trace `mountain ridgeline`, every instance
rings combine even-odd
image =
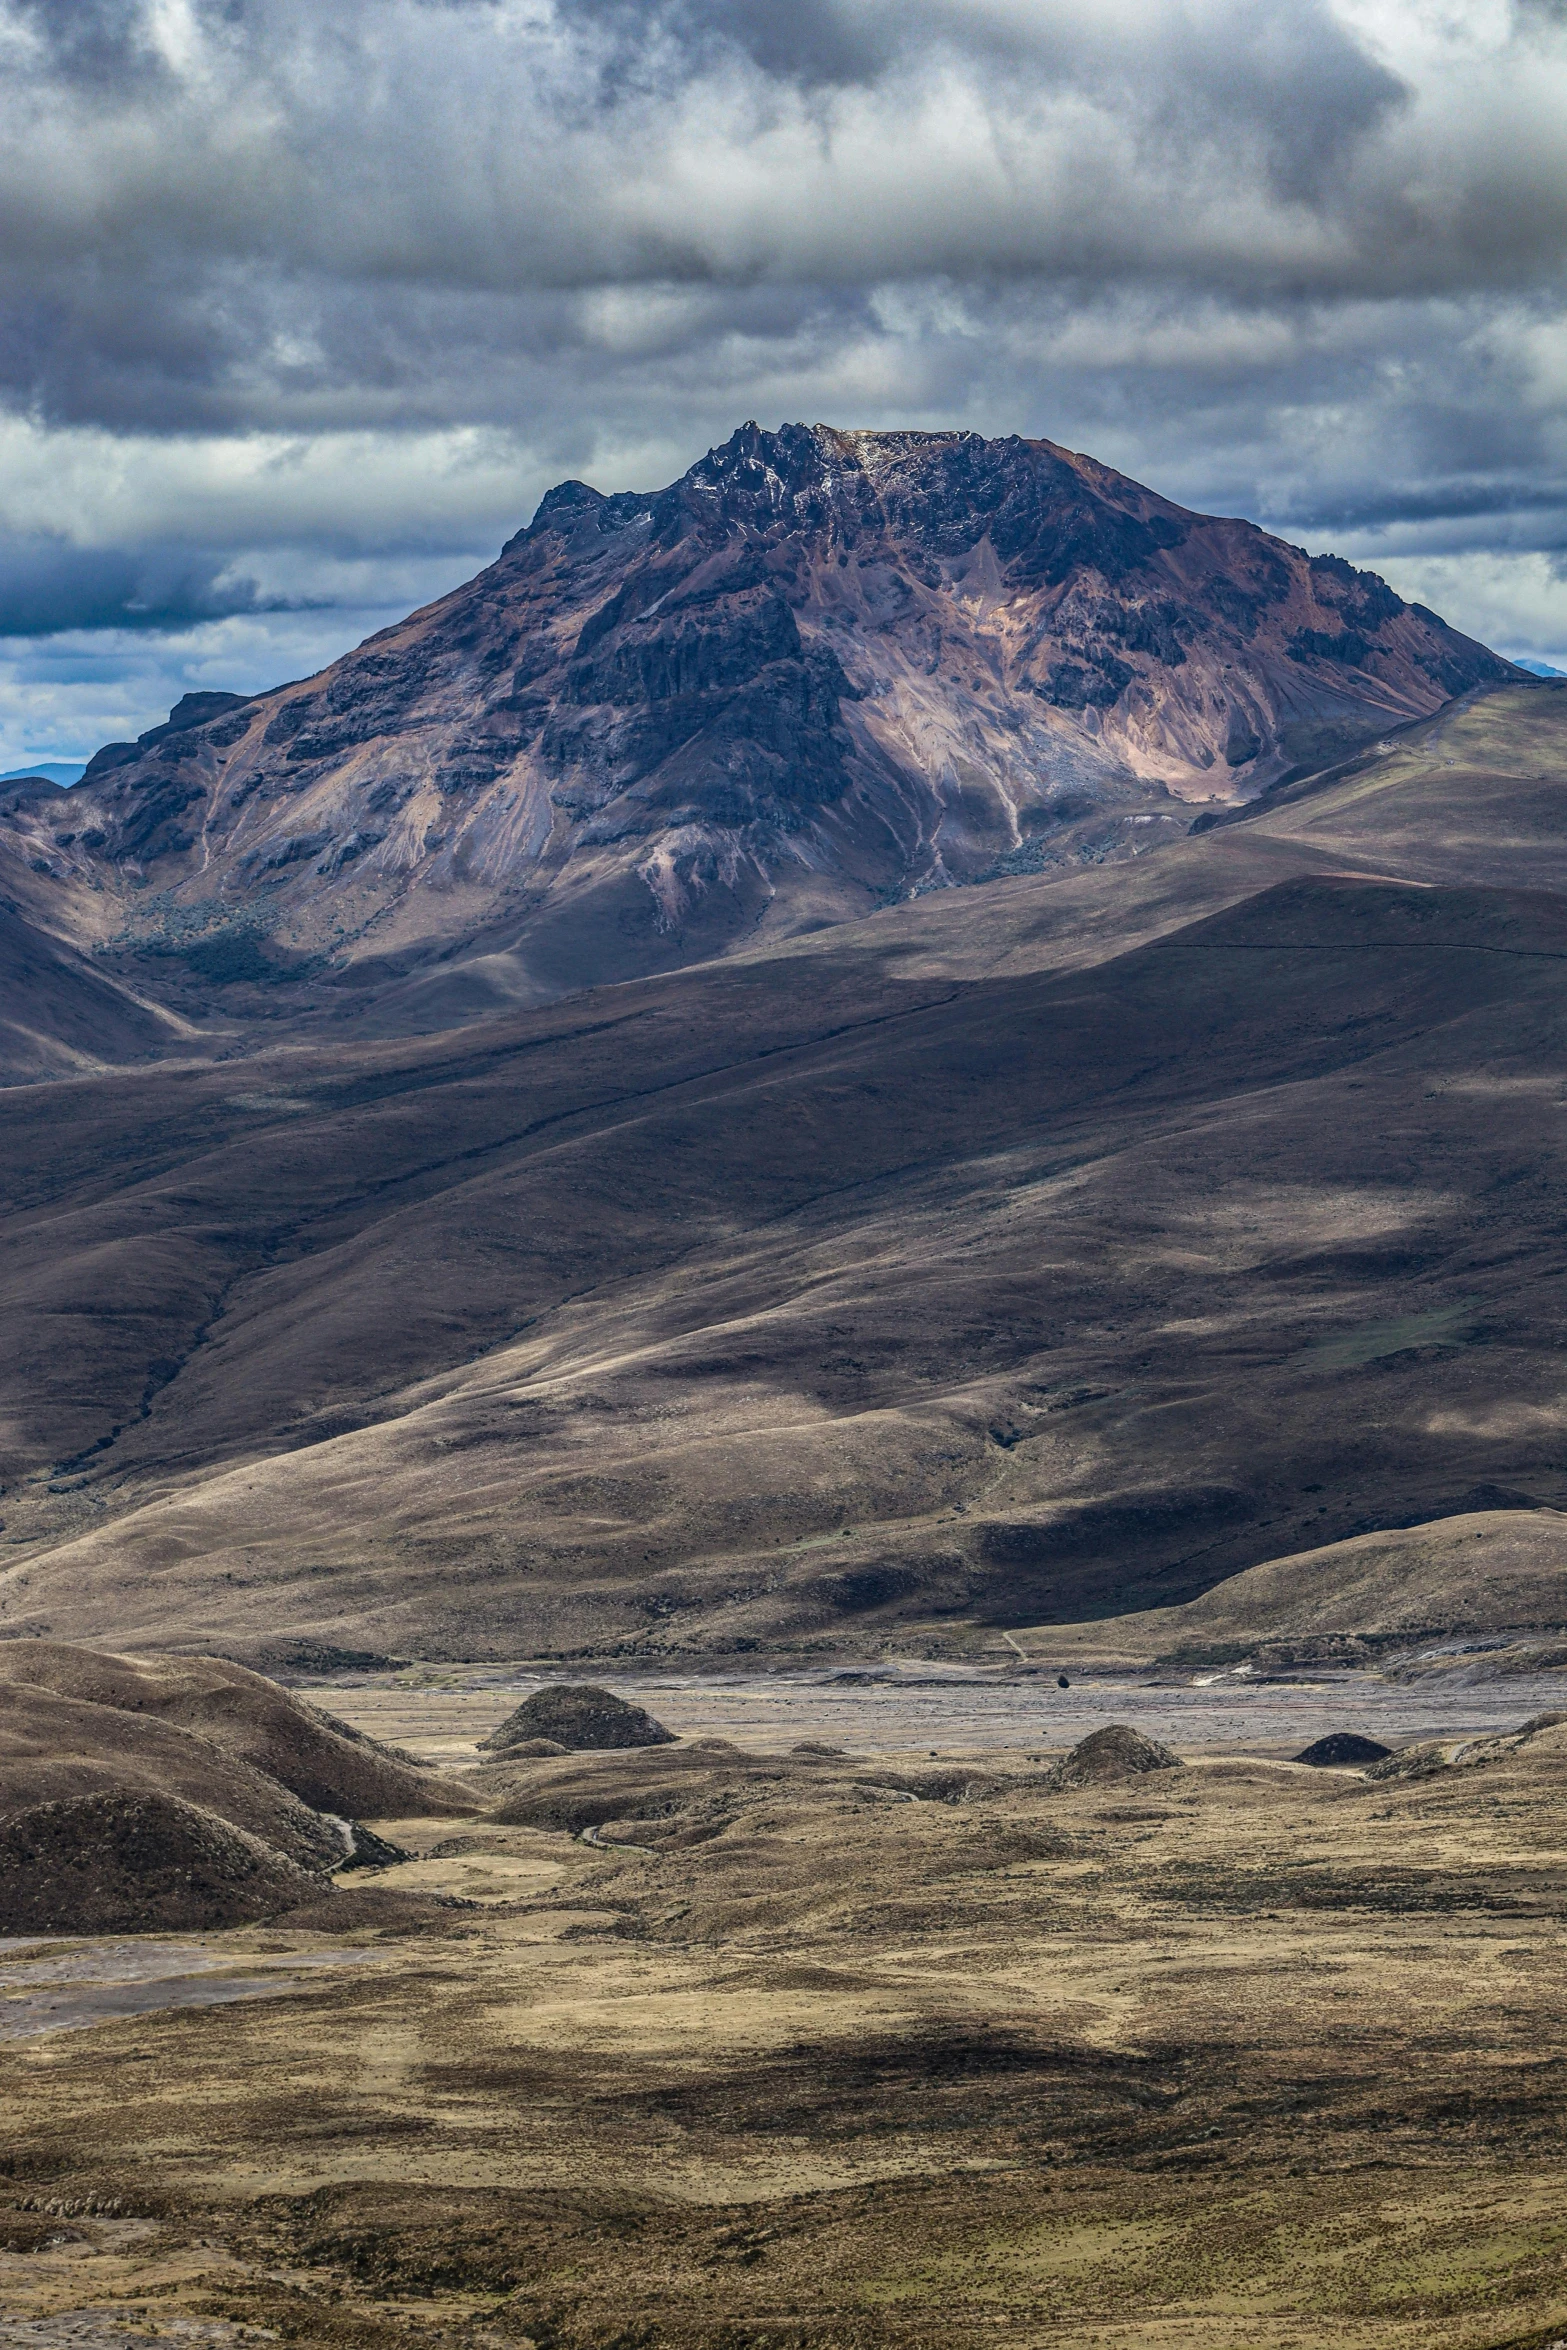
[[[479,577],[308,679],[259,696],[189,695],[163,726],[97,753],[68,810],[25,803],[8,826],[31,917],[48,933],[118,954],[142,993],[189,1012],[221,988],[278,1003],[304,987],[341,993],[398,1029],[690,963],[750,939],[811,929],[951,885],[1121,860],[1188,830],[1198,810],[1248,799],[1298,766],[1320,764],[1511,670],[1506,663],[1337,557],[1309,557],[1245,522],[1196,516],[1087,458],[1034,439],[747,425],[659,494],[606,496],[576,481],[559,486]]]

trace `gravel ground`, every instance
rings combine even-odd
[[[726,1678],[584,1675],[636,1701],[682,1736],[722,1736],[761,1750],[815,1738],[865,1753],[974,1749],[1044,1751],[1068,1747],[1109,1721],[1123,1721],[1184,1753],[1292,1754],[1331,1730],[1352,1730],[1395,1746],[1421,1739],[1491,1733],[1567,1704],[1562,1676],[1547,1674],[1470,1682],[1454,1676],[1403,1686],[1356,1673],[1323,1674],[1308,1680],[1266,1683],[1230,1675],[1203,1685],[1162,1685],[1139,1679],[1082,1679],[1063,1691],[1049,1677],[1012,1680],[925,1667],[876,1676],[776,1675]],[[355,1726],[434,1758],[470,1760],[477,1742],[541,1681],[538,1676],[477,1667],[471,1675],[452,1670],[418,1684],[388,1675],[316,1686],[311,1694]]]
[[[68,1942],[0,1940],[0,2044],[103,2022],[172,2009],[225,2005],[238,2000],[279,1996],[300,1988],[313,1972],[363,1963],[369,1954],[359,1950],[287,1951],[276,1955],[200,1941],[87,1940]]]

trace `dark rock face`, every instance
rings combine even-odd
[[[850,786],[849,741],[840,724],[840,705],[851,689],[831,648],[808,648],[776,583],[757,579],[754,567],[741,562],[689,595],[677,587],[653,619],[627,611],[585,625],[565,675],[561,709],[540,735],[540,753],[564,777],[587,764],[615,776],[624,794],[645,785],[639,828],[651,834],[661,822],[714,823],[734,830],[762,822],[787,831],[798,829],[809,810],[839,799]]]
[[[522,1703],[482,1745],[493,1751],[508,1752],[524,1746],[537,1753],[539,1742],[552,1742],[557,1750],[581,1751],[630,1749],[673,1743],[673,1734],[644,1710],[592,1684],[544,1688]]]
[[[227,692],[187,692],[170,712],[168,720],[144,733],[133,742],[111,742],[100,749],[87,764],[81,780],[87,782],[134,763],[162,745],[165,763],[199,755],[198,746],[177,744],[171,739],[200,727],[208,730],[208,740],[219,744],[237,741],[246,730],[246,722],[219,724],[232,712],[246,706],[247,697]]]
[[[1244,523],[1193,515],[1094,462],[1039,440],[748,425],[662,492],[609,495],[563,483],[477,579],[304,682],[258,697],[187,695],[161,727],[99,751],[72,797],[79,842],[57,881],[125,890],[126,930],[172,959],[242,921],[270,932],[278,953],[236,986],[318,967],[426,970],[437,993],[503,985],[508,1002],[689,961],[762,929],[814,927],[929,888],[1129,856],[1188,829],[1191,802],[1247,796],[1306,756],[1336,755],[1509,667],[1337,557],[1310,557]],[[485,976],[463,982],[451,966],[470,947]]]
[[[1355,1733],[1339,1732],[1329,1734],[1315,1741],[1294,1758],[1297,1763],[1318,1767],[1363,1766],[1379,1762],[1387,1758],[1391,1751],[1386,1745]]]
[[[1162,1743],[1151,1740],[1128,1725],[1110,1724],[1086,1737],[1048,1773],[1048,1782],[1055,1791],[1066,1791],[1136,1778],[1147,1774],[1183,1768],[1180,1757]]]

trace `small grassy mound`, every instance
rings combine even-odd
[[[1110,1724],[1086,1737],[1050,1771],[1046,1782],[1053,1791],[1065,1791],[1102,1784],[1111,1785],[1146,1774],[1185,1767],[1177,1755],[1161,1743],[1150,1739],[1127,1724]]]
[[[573,1752],[629,1749],[674,1743],[674,1735],[645,1710],[591,1684],[542,1688],[516,1708],[483,1744],[492,1751],[504,1751],[544,1739]]]
[[[1316,1740],[1293,1759],[1298,1763],[1315,1767],[1364,1766],[1385,1760],[1391,1751],[1385,1744],[1356,1733],[1336,1731]]]
[[[211,1930],[255,1921],[327,1896],[324,1882],[258,1838],[175,1796],[111,1790],[45,1803],[0,1819],[0,1932],[15,1935]]]

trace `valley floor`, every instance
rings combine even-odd
[[[1556,1672],[1486,1674],[1488,1647],[1453,1642],[1445,1666],[1402,1682],[1364,1671],[1334,1670],[1263,1677],[1252,1671],[1079,1673],[1074,1657],[1066,1689],[1059,1688],[1054,1665],[1033,1674],[878,1661],[870,1667],[759,1674],[601,1673],[601,1684],[646,1707],[680,1737],[723,1737],[760,1752],[785,1749],[795,1740],[834,1740],[859,1755],[906,1759],[934,1749],[1023,1756],[1070,1746],[1110,1722],[1126,1722],[1184,1754],[1286,1758],[1332,1730],[1352,1730],[1388,1743],[1491,1735],[1567,1702],[1567,1676]],[[315,1698],[356,1727],[444,1767],[468,1769],[481,1757],[479,1743],[512,1705],[542,1683],[538,1667],[426,1667],[307,1687]],[[1066,1627],[1062,1637],[1075,1640],[1084,1628]],[[1036,1646],[1050,1634],[1029,1633]]]
[[[742,1691],[661,1692],[681,1747],[487,1766],[500,1817],[382,1823],[413,1860],[343,1881],[331,1928],[201,1936],[208,1971],[278,1969],[284,1991],[40,2032],[0,2046],[0,2342],[94,2350],[156,2337],[383,2346],[437,2340],[572,2350],[1007,2344],[1165,2350],[1533,2350],[1567,2332],[1567,1726],[1419,1778],[1308,1770],[1277,1758],[1300,1718],[1282,1692],[1255,1692],[1279,1739],[1177,1736],[1187,1767],[1061,1792],[1034,1758],[1067,1743],[1058,1717],[1033,1749],[891,1714],[882,1689],[821,1689],[817,1712],[742,1721]],[[334,1710],[465,1759],[512,1692],[335,1690]],[[1448,1686],[1391,1693],[1450,1742],[1520,1721],[1534,1692]],[[0,1951],[0,1997],[34,1999],[50,1962],[72,1996],[112,1947],[71,1942]],[[1323,1723],[1349,1724],[1345,1691],[1328,1692]],[[791,1757],[789,1740],[853,1752]]]

